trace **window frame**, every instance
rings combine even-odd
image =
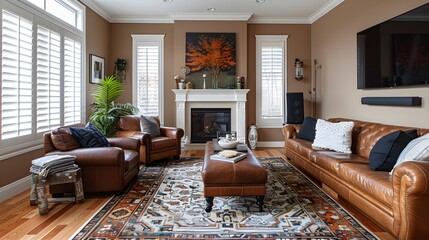
[[[255,35],[256,41],[256,100],[256,125],[260,128],[282,128],[286,113],[285,110],[285,94],[287,91],[287,43],[288,35]],[[262,118],[262,68],[262,62],[261,58],[262,52],[262,45],[267,42],[271,42],[277,44],[281,44],[283,49],[283,55],[282,64],[283,68],[282,77],[282,98],[281,105],[282,117],[278,118]]]
[[[80,98],[81,106],[80,113],[81,123],[86,120],[86,83],[85,79],[86,67],[86,56],[85,11],[85,6],[79,3],[75,4],[82,7],[82,30],[77,29],[46,12],[44,12],[36,6],[24,0],[6,0],[0,2],[0,11],[6,10],[31,21],[33,34],[32,59],[33,57],[32,66],[32,108],[31,112],[32,116],[32,131],[30,134],[6,139],[0,139],[0,161],[6,159],[43,148],[43,134],[47,131],[41,132],[37,132],[37,117],[36,113],[37,105],[37,46],[37,26],[45,27],[53,31],[59,31],[61,38],[61,69],[64,69],[64,46],[65,38],[80,42],[81,46],[81,68],[80,76],[81,80],[80,91]],[[61,73],[61,97],[64,97],[64,70]],[[61,112],[61,123],[64,122],[63,112]],[[2,34],[2,21],[0,21],[0,34]],[[64,106],[64,102],[62,99],[59,105]],[[70,1],[76,2],[75,0]],[[1,74],[0,79],[1,82]]]
[[[137,46],[159,46],[159,87],[158,91],[159,117],[161,126],[165,125],[164,124],[164,98],[163,100],[164,92],[164,44],[165,34],[132,34],[132,57],[133,61],[132,72],[132,90],[133,88],[132,95],[132,99],[133,105],[137,106],[138,91],[137,86]]]

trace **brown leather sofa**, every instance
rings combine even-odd
[[[161,136],[157,137],[152,137],[149,133],[141,132],[140,123],[140,116],[134,115],[120,117],[117,126],[118,130],[116,133],[116,137],[132,137],[136,138],[140,140],[140,163],[146,164],[158,160],[170,157],[179,158],[181,153],[181,138],[183,137],[184,133],[183,129],[171,127],[160,127]],[[159,117],[155,117],[155,118],[160,126]]]
[[[139,140],[132,138],[107,138],[112,147],[81,148],[79,144],[73,137],[70,132],[69,127],[62,127],[44,134],[44,150],[46,155],[53,155],[57,154],[66,155],[72,155],[76,156],[76,163],[81,169],[84,192],[121,192],[130,180],[136,176],[139,170],[139,152],[140,144]],[[73,185],[70,184],[50,185],[50,194],[74,193]],[[83,125],[75,125],[72,127],[83,127]],[[61,150],[57,149],[55,146],[59,147]]]
[[[419,136],[429,133],[429,129],[422,129],[389,125],[346,119],[337,118],[328,120],[332,122],[345,121],[353,121],[355,124],[352,135],[352,154],[344,159],[334,158],[312,148],[312,142],[295,138],[300,129],[300,125],[287,125],[282,129],[285,137],[285,153],[290,162],[294,165],[308,173],[340,196],[399,239],[428,239],[429,232],[429,162],[404,162],[396,168],[392,176],[387,172],[370,170],[368,157],[372,148],[381,137],[394,131],[401,130],[417,129]]]

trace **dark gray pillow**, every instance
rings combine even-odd
[[[402,151],[407,145],[410,142],[417,136],[417,130],[412,131],[396,131],[386,135],[379,139],[371,150],[369,158],[369,164],[371,169],[375,171],[391,171],[396,163],[399,156]]]
[[[314,141],[315,137],[315,132],[316,132],[315,128],[316,128],[317,119],[307,116],[304,120],[300,130],[297,135],[297,138],[302,139],[308,140],[310,141]]]
[[[149,117],[148,117],[141,115],[140,118],[140,122],[141,132],[145,132],[150,134],[152,138],[153,137],[156,137],[161,136],[160,127],[158,124],[158,123],[155,118],[151,116]]]

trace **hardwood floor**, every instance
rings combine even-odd
[[[50,212],[46,215],[40,217],[37,206],[29,206],[29,189],[1,203],[0,204],[0,239],[9,239],[13,240],[22,239],[67,239],[74,235],[80,228],[84,224],[111,198],[112,194],[85,194],[85,201],[79,204],[71,203],[51,203],[49,206]],[[374,223],[348,204],[342,198],[337,201],[343,206],[354,216],[371,231],[375,233],[380,239],[395,239],[394,237],[385,232]],[[255,156],[260,157],[284,157],[283,148],[257,148],[254,152]],[[204,150],[187,150],[182,152],[182,156],[186,157],[199,156],[204,156]]]

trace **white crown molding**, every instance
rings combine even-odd
[[[95,12],[102,17],[107,21],[112,23],[110,15],[108,14],[101,8],[92,0],[80,0],[80,1]]]
[[[259,24],[310,24],[310,20],[309,22],[308,18],[264,18],[252,17],[248,22],[248,23]]]
[[[174,21],[181,20],[187,20],[206,21],[248,21],[253,14],[254,13],[194,13],[190,12],[186,13],[178,12],[170,12],[169,14],[170,18],[174,20]]]
[[[309,23],[311,24],[313,23],[323,16],[336,7],[344,1],[345,0],[331,0],[314,13],[308,18]]]
[[[155,16],[148,17],[144,17],[140,16],[136,17],[130,17],[126,16],[128,17],[112,17],[110,21],[112,23],[174,23],[174,20],[167,16],[166,17],[162,16],[153,17]]]
[[[253,16],[253,13],[213,13],[173,12],[168,13],[169,16],[110,16],[92,0],[79,0],[84,4],[106,20],[111,23],[173,23],[178,20],[203,21],[247,21],[248,23],[259,24],[312,24],[327,13],[343,2],[345,0],[331,0],[310,16],[307,18],[260,18]]]

